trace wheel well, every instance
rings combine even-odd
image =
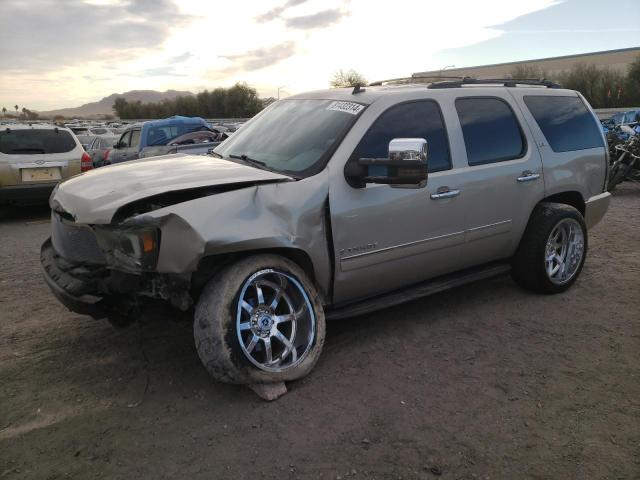
[[[572,206],[578,210],[584,217],[585,213],[585,204],[584,200],[582,196],[579,192],[575,191],[568,191],[555,194],[545,198],[540,202],[550,202],[561,203],[566,204]]]
[[[192,274],[191,283],[191,293],[193,298],[198,298],[202,290],[208,281],[216,275],[221,269],[234,262],[240,259],[251,255],[264,254],[273,254],[282,256],[294,262],[302,268],[312,282],[315,283],[315,273],[311,259],[304,251],[291,248],[271,248],[269,249],[264,249],[236,252],[207,256],[200,260],[197,271]]]

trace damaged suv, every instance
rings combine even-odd
[[[205,368],[219,381],[247,384],[271,399],[285,391],[284,382],[306,376],[319,358],[325,335],[325,318],[340,318],[372,311],[459,285],[510,271],[517,284],[540,293],[560,293],[577,281],[587,253],[587,230],[599,221],[608,209],[606,145],[594,113],[580,94],[547,82],[483,81],[466,79],[456,82],[327,90],[294,96],[272,104],[207,156],[171,155],[110,166],[75,177],[60,184],[51,196],[52,232],[40,251],[44,277],[54,294],[68,309],[123,325],[135,319],[149,302],[164,301],[183,311],[193,310],[195,345]]]

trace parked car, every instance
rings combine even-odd
[[[95,136],[85,149],[91,158],[92,164],[94,168],[104,166],[107,162],[108,155],[110,151],[118,141],[119,137],[115,135],[104,135],[102,136]]]
[[[45,203],[57,183],[83,171],[86,167],[88,156],[70,129],[48,125],[34,125],[12,124],[3,127],[0,131],[0,208],[12,204],[28,204]]]
[[[148,121],[141,124],[136,124],[129,126],[121,136],[113,150],[109,153],[108,161],[113,164],[140,158],[141,152],[148,147],[163,146],[172,140],[184,134],[203,129],[209,129],[209,124],[204,119],[197,117],[190,117],[175,116],[162,120]]]
[[[56,297],[71,310],[122,325],[136,319],[146,303],[156,298],[184,311],[194,308],[194,335],[198,354],[209,373],[218,380],[249,385],[269,400],[287,391],[283,382],[307,376],[318,359],[325,339],[325,319],[358,315],[510,271],[518,285],[538,293],[555,294],[567,290],[579,277],[588,249],[588,230],[602,220],[611,196],[605,189],[608,165],[604,139],[594,112],[580,94],[543,81],[521,86],[512,80],[486,82],[466,80],[411,86],[327,90],[292,96],[271,105],[213,151],[212,156],[169,156],[97,170],[62,183],[52,197],[52,236],[42,245],[41,260],[45,279]]]

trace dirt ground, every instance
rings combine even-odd
[[[190,322],[177,317],[169,321],[151,317],[129,329],[117,332],[107,323],[70,313],[55,301],[40,277],[38,251],[49,230],[46,209],[20,211],[0,223],[0,479],[106,478],[139,479],[295,478],[592,479],[640,479],[640,185],[622,185],[605,220],[590,233],[590,252],[582,276],[570,291],[550,298],[521,291],[506,277],[471,285],[371,315],[330,323],[324,354],[311,376],[289,385],[289,394],[272,403],[264,402],[246,388],[211,382],[195,353]]]

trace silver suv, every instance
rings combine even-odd
[[[327,90],[298,95],[272,104],[207,156],[174,155],[110,166],[67,180],[52,194],[52,236],[42,247],[41,258],[45,279],[58,299],[71,310],[125,325],[137,317],[146,304],[160,300],[182,310],[194,309],[194,341],[205,368],[219,381],[248,384],[268,399],[287,391],[283,383],[307,375],[318,359],[325,339],[325,319],[356,315],[509,271],[520,286],[549,295],[569,289],[580,273],[587,253],[587,230],[603,218],[611,198],[605,190],[608,163],[605,142],[594,113],[580,94],[548,83],[485,82],[465,80],[456,82]]]

